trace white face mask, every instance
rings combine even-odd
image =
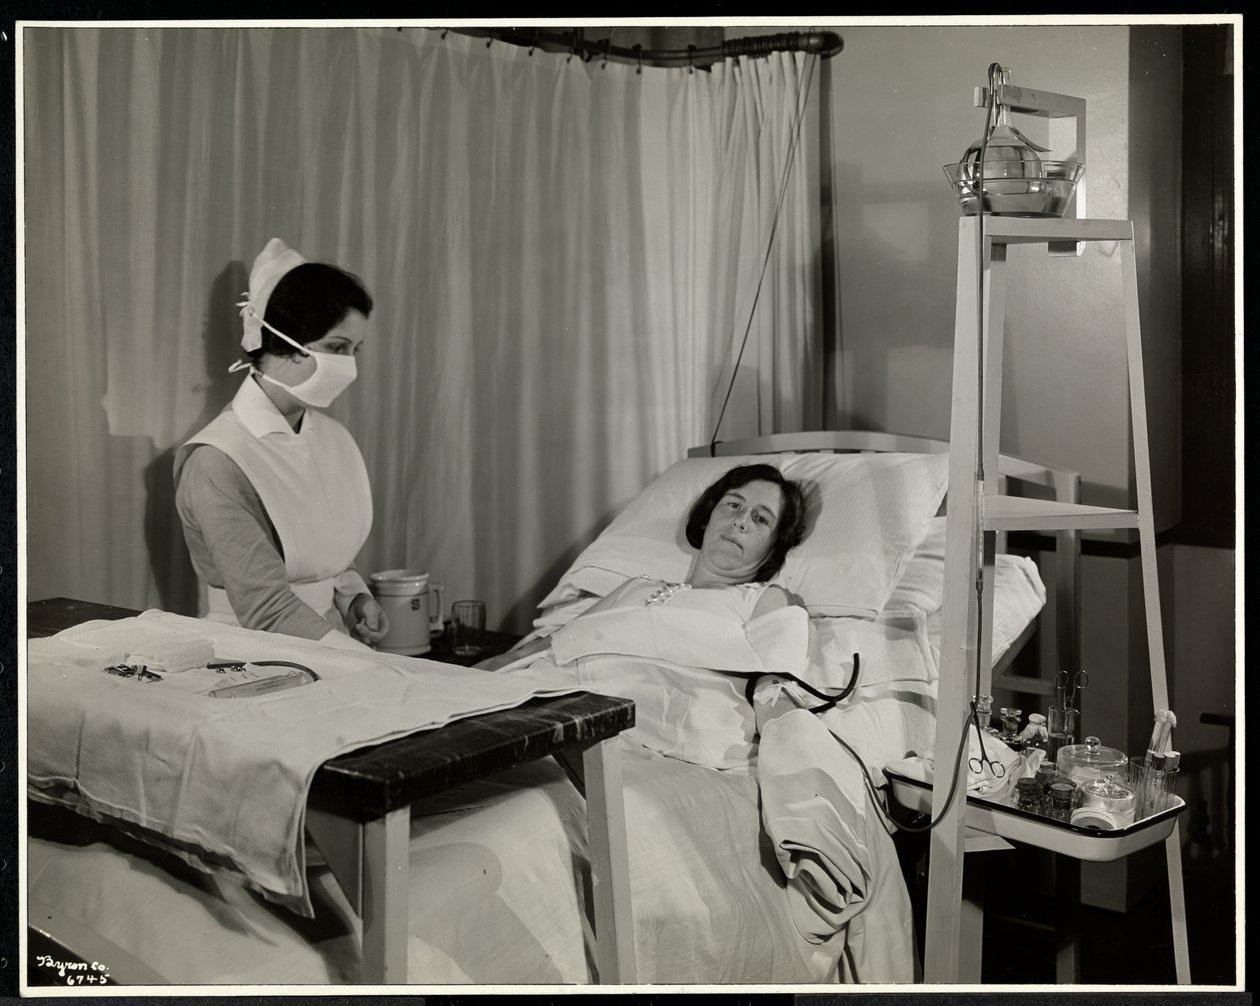
[[[256,370],[262,379],[283,388],[297,400],[308,406],[320,408],[329,406],[341,392],[353,382],[358,374],[355,356],[318,352],[302,346],[270,326],[266,326],[275,334],[314,359],[316,367],[314,372],[299,384],[290,386]]]

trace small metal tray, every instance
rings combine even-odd
[[[967,799],[966,824],[977,831],[1057,852],[1081,860],[1107,862],[1123,858],[1139,850],[1163,841],[1172,833],[1177,817],[1185,808],[1184,800],[1174,795],[1172,805],[1159,813],[1121,829],[1111,830],[1092,829],[1057,821],[1004,804],[994,803],[970,795]],[[923,813],[931,813],[932,785],[885,769],[895,800],[906,808]]]

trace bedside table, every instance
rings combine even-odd
[[[483,646],[476,654],[458,655],[453,652],[453,634],[448,622],[445,631],[438,635],[432,636],[430,642],[431,648],[429,652],[421,655],[422,659],[471,667],[484,659],[506,652],[523,637],[518,635],[487,630],[483,633]]]

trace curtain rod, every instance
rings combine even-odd
[[[825,58],[838,54],[843,49],[844,41],[837,33],[829,31],[791,32],[762,36],[749,36],[727,40],[718,45],[702,46],[691,45],[681,49],[645,49],[640,45],[629,47],[611,45],[611,39],[604,40],[584,39],[584,29],[565,31],[513,28],[492,28],[488,29],[449,29],[465,34],[488,38],[515,45],[565,50],[588,61],[596,57],[634,63],[648,63],[686,66],[741,56],[762,56],[781,51],[802,51],[817,54]]]

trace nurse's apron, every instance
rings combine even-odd
[[[298,433],[273,432],[256,438],[231,409],[224,411],[178,450],[175,462],[175,481],[194,445],[205,444],[219,448],[238,465],[255,488],[278,535],[282,548],[288,586],[301,600],[338,627],[344,624],[334,602],[334,584],[338,576],[349,568],[369,535],[372,519],[372,501],[366,469],[358,448],[348,431],[335,420],[315,410],[307,408]],[[224,589],[207,584],[208,619],[239,625]]]

